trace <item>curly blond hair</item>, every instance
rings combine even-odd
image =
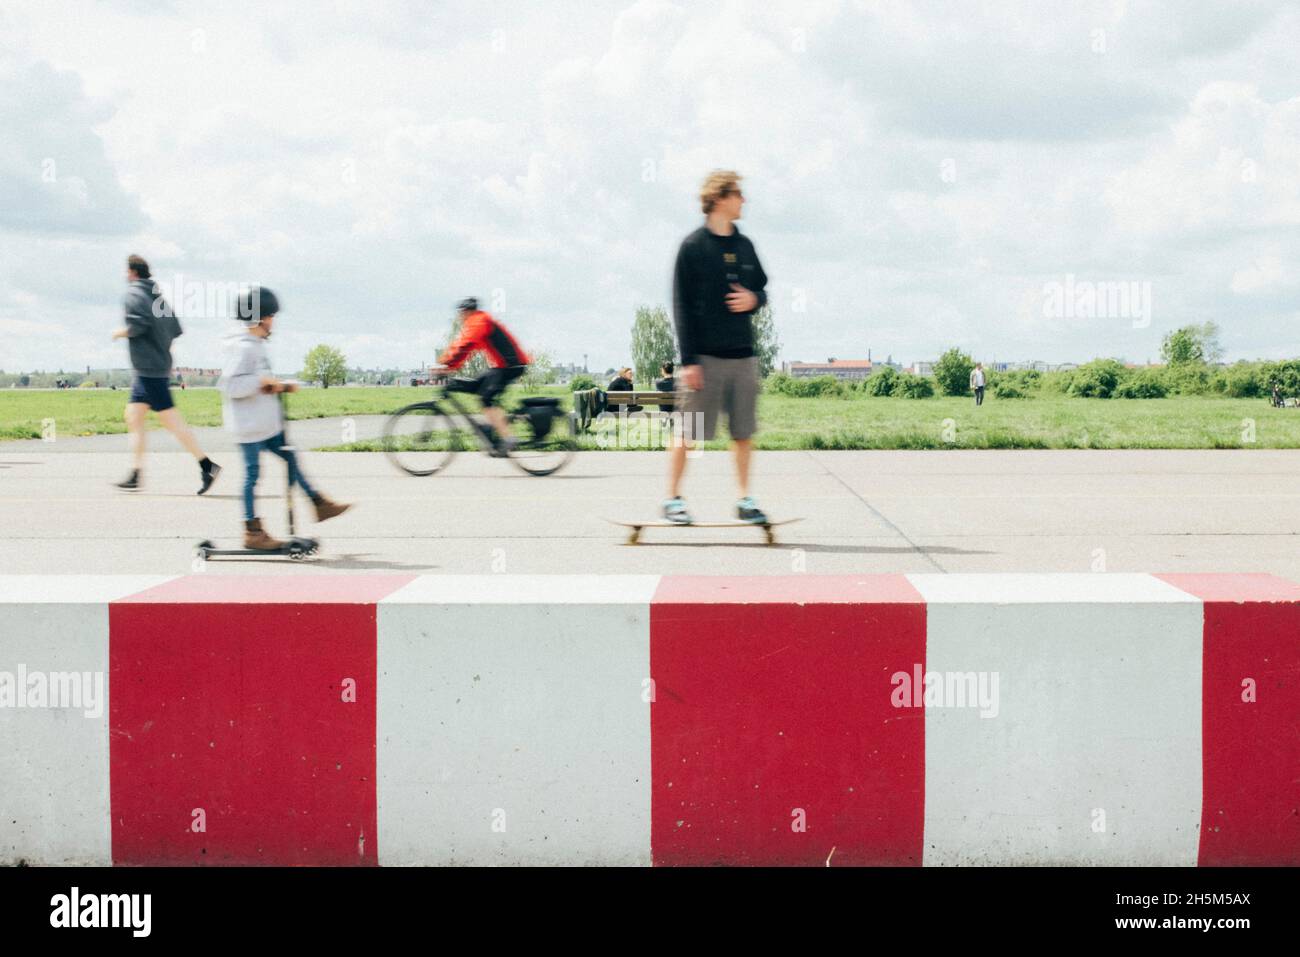
[[[710,212],[717,201],[730,194],[739,191],[739,184],[742,177],[734,171],[728,170],[713,170],[708,176],[701,187],[700,196],[702,210],[706,215]]]

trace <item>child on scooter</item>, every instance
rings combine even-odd
[[[260,452],[265,449],[286,460],[291,484],[297,484],[313,501],[318,522],[341,514],[352,506],[331,501],[311,486],[299,468],[294,450],[286,446],[280,393],[297,391],[297,384],[276,379],[272,374],[266,347],[279,306],[278,299],[270,289],[252,287],[240,294],[235,317],[243,327],[227,341],[227,358],[219,386],[223,394],[223,418],[226,428],[236,436],[243,454],[246,469],[243,496],[245,528],[244,547],[248,549],[274,551],[283,548],[285,543],[270,537],[255,514],[255,489],[260,469]]]

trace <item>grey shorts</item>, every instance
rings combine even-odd
[[[715,435],[720,411],[726,410],[728,430],[732,438],[743,440],[751,438],[757,430],[756,409],[760,386],[758,357],[736,358],[722,358],[710,356],[699,356],[698,361],[703,378],[703,386],[700,390],[688,392],[682,406],[685,434],[688,439],[712,439]]]

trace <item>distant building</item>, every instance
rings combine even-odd
[[[797,361],[783,364],[783,371],[796,378],[812,378],[829,375],[841,380],[851,381],[864,379],[872,375],[873,365],[870,359],[837,359],[832,357],[823,363]]]
[[[909,373],[922,376],[934,376],[934,371],[933,369],[934,363],[930,361],[916,361],[905,370]]]

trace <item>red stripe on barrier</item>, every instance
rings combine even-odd
[[[112,852],[116,864],[205,864],[331,865],[376,863],[376,597],[394,590],[410,578],[313,576],[268,582],[221,576],[194,576],[110,604],[110,716]],[[274,584],[279,602],[270,602],[264,584]],[[195,598],[222,594],[225,600],[215,604]]]
[[[892,708],[890,675],[925,663],[925,603],[903,575],[766,578],[663,578],[651,608],[652,740],[652,853],[655,864],[913,864],[921,864],[924,816],[924,710]]]
[[[1198,863],[1202,866],[1300,865],[1300,788],[1297,784],[1300,751],[1300,586],[1270,575],[1220,575],[1164,574],[1156,576],[1204,601],[1203,704],[1203,806]]]

